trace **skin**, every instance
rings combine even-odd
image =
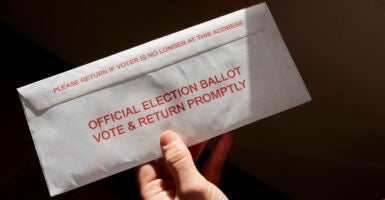
[[[160,144],[164,157],[137,167],[136,172],[141,195],[144,200],[193,200],[197,199],[202,200],[223,200],[227,198],[220,189],[216,186],[220,180],[222,168],[233,141],[233,137],[231,133],[227,133],[222,135],[217,142],[210,156],[199,173],[196,167],[194,161],[199,157],[208,141],[203,142],[188,148],[177,134],[171,131],[165,131],[160,138]]]

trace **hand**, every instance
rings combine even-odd
[[[164,157],[141,166],[137,168],[137,177],[141,195],[144,200],[153,200],[157,199],[166,200],[172,199],[185,200],[195,199],[204,200],[221,200],[227,198],[220,189],[216,186],[219,182],[222,168],[232,144],[233,138],[231,133],[226,133],[220,137],[210,156],[204,165],[201,174],[197,169],[194,162],[200,155],[208,141],[206,141],[190,147],[190,151],[175,132],[167,131],[160,136],[160,144]]]

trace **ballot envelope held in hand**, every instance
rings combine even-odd
[[[162,156],[159,144],[159,136],[163,131],[172,130],[178,133],[189,146],[306,102],[311,99],[266,4],[262,3],[186,29],[65,72],[17,89],[19,94],[51,197],[152,160]]]

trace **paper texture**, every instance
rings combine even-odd
[[[188,145],[194,144],[311,100],[307,90],[285,45],[267,6],[263,3],[198,25],[57,75],[17,89],[18,90],[51,197],[56,195],[160,157],[159,136],[164,130],[172,130],[180,134]]]

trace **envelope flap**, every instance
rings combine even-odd
[[[166,36],[127,50],[68,71],[25,86],[18,89],[20,95],[31,108],[33,112],[40,112],[53,106],[116,84],[120,83],[180,61],[247,36],[253,34],[263,31],[265,27],[267,12],[267,7],[265,3],[261,4],[223,16],[175,33]]]

